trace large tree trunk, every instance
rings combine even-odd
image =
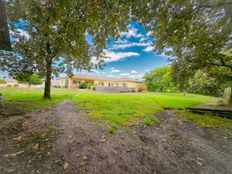
[[[46,99],[50,99],[51,97],[50,91],[51,87],[51,82],[52,66],[52,60],[47,60],[46,63],[46,74],[45,83],[44,94],[44,98]]]
[[[230,94],[229,103],[232,104],[232,83],[230,89]]]

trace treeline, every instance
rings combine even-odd
[[[215,78],[210,77],[210,75],[199,70],[190,78],[186,81],[181,83],[176,78],[175,80],[175,75],[170,66],[165,66],[163,67],[156,68],[150,72],[145,74],[144,79],[149,91],[162,92],[187,92],[194,93],[211,95],[216,96],[220,96],[224,93],[223,92],[226,87],[225,85]]]

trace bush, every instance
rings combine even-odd
[[[13,87],[13,86],[9,84],[5,87]]]
[[[138,88],[138,92],[141,92],[146,90],[146,87],[144,86],[139,86]]]
[[[96,86],[95,85],[91,85],[90,88],[91,90],[95,90],[96,88]]]
[[[6,80],[2,79],[0,79],[0,84],[6,84],[7,83]]]
[[[86,89],[88,85],[87,83],[81,83],[79,86],[80,89]]]

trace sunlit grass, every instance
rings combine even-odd
[[[212,100],[215,100],[215,98],[206,96],[190,94],[184,96],[180,93],[153,93],[149,92],[145,93],[125,93],[121,94],[84,92],[73,98],[73,101],[79,103],[77,110],[81,111],[81,114],[86,116],[90,119],[109,123],[110,125],[114,124],[119,125],[132,125],[136,123],[141,123],[144,119],[145,123],[149,122],[154,122],[154,120],[148,119],[148,116],[154,116],[158,113],[163,111],[165,107],[166,108],[174,108],[174,109],[187,107],[201,103],[206,103]]]
[[[8,116],[15,115],[23,114],[32,110],[36,109],[40,109],[53,106],[54,105],[60,102],[65,99],[69,99],[77,94],[77,91],[73,90],[61,89],[52,89],[51,92],[52,98],[51,100],[47,100],[43,99],[43,89],[23,88],[0,88],[0,93],[3,94],[5,105],[5,109],[0,112],[0,114],[3,114]]]

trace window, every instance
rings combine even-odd
[[[98,82],[99,87],[100,86],[104,86],[104,82]]]
[[[108,83],[108,86],[111,87],[113,86],[113,83]]]
[[[73,84],[80,84],[80,81],[76,80],[73,80]]]
[[[122,83],[122,87],[127,87],[127,83]]]

